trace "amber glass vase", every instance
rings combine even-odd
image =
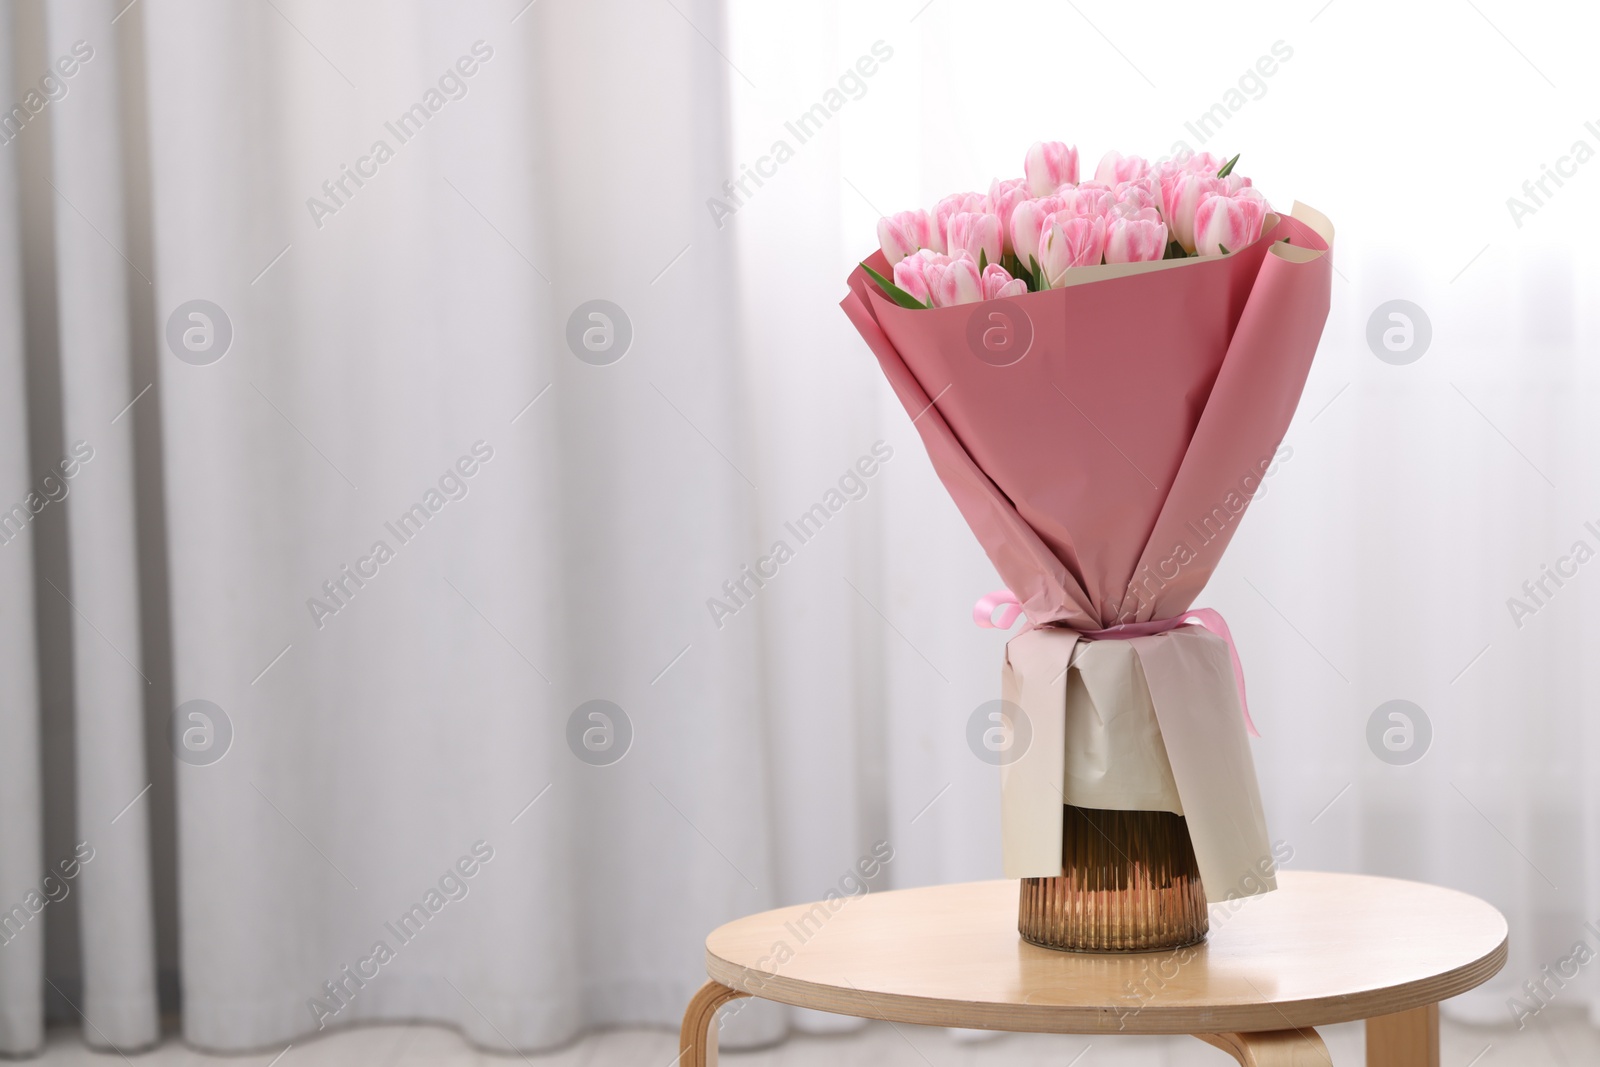
[[[1185,819],[1166,811],[1120,811],[1064,806],[1063,870],[1060,876],[1022,879],[1018,930],[1026,941],[1049,948],[1086,952],[1140,952],[1179,947],[1204,940],[1209,926],[1206,901]]]

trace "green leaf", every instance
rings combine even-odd
[[[1176,239],[1170,241],[1162,258],[1165,260],[1187,258],[1188,254]]]
[[[1045,280],[1041,269],[1036,258],[1030,254],[1031,273],[1030,282],[1031,291],[1042,291],[1045,287]]]
[[[1008,256],[1003,264],[1013,278],[1023,280],[1028,291],[1034,291],[1033,279],[1031,273],[1013,256]]]
[[[980,254],[978,258],[978,268],[981,276],[987,265],[986,253],[986,249],[980,248]]]
[[[1228,176],[1232,171],[1240,156],[1237,152],[1219,171],[1216,176],[1220,179]]]
[[[1221,254],[1225,255],[1229,254],[1229,251],[1224,244],[1223,246],[1219,241],[1219,247]]]
[[[915,309],[925,309],[932,306],[920,301],[863,261],[860,265],[890,298],[903,307]]]

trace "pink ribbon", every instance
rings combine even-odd
[[[1244,720],[1250,737],[1261,737],[1248,710],[1243,668],[1231,631],[1222,616],[1214,609],[1192,609],[1168,619],[1123,624],[1096,630],[1077,631],[1084,639],[1126,639],[1169,632],[1192,621],[1223,639],[1228,647]],[[1021,602],[1009,589],[999,589],[976,601],[973,612],[975,622],[982,628],[1009,629],[1023,613]]]
[[[980,628],[1009,629],[1023,613],[1021,603],[1009,589],[1001,589],[981,597],[975,604],[973,611],[974,620]],[[994,613],[997,608],[1003,608],[997,621]]]

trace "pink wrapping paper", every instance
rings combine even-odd
[[[1066,288],[949,308],[906,309],[888,300],[860,267],[852,273],[842,306],[870,347],[921,436],[937,472],[1006,584],[1017,594],[1032,625],[1060,622],[1080,631],[1174,616],[1193,605],[1238,524],[1228,496],[1273,452],[1289,426],[1327,316],[1332,269],[1326,241],[1309,222],[1280,216],[1260,241],[1231,255],[1139,265],[1155,269],[1081,268],[1068,274],[1089,276]],[[986,321],[997,304],[1007,316],[1024,315],[1034,337],[1024,357],[1003,367],[979,357],[968,337],[974,316]],[[1195,529],[1218,507],[1229,507],[1229,520],[1206,541]],[[881,252],[867,262],[889,274]],[[1189,546],[1183,561],[1170,563],[1179,545]]]

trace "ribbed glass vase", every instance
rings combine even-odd
[[[1082,808],[1066,805],[1063,835],[1063,871],[1060,876],[1022,879],[1018,930],[1026,941],[1049,948],[1087,952],[1137,952],[1179,947],[1202,941],[1210,928],[1206,900],[1185,819],[1166,811],[1120,811]]]

